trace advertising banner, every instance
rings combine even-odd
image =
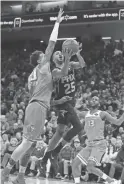
[[[79,11],[69,12],[64,14],[63,19],[64,19],[62,23],[64,24],[73,23],[82,23],[104,21],[111,21],[120,20],[124,20],[124,9],[114,8],[112,9],[97,9],[93,10]],[[8,28],[21,27],[38,26],[53,25],[57,18],[57,14],[53,13],[49,13],[51,14],[37,14],[27,15],[19,17],[10,17],[6,18],[2,17],[1,20],[0,25],[1,23],[1,28]]]

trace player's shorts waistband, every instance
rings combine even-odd
[[[33,101],[29,102],[30,103],[36,102],[42,106],[46,109],[49,109],[49,107],[45,104],[40,101],[36,100],[31,100]]]

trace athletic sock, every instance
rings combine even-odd
[[[7,165],[7,167],[10,171],[12,168],[16,163],[11,157]]]
[[[74,180],[75,184],[79,184],[80,182],[80,177],[76,177],[78,178],[74,178]]]

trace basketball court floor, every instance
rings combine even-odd
[[[73,181],[70,180],[68,181],[57,180],[51,179],[38,178],[34,177],[35,178],[31,177],[25,178],[26,180],[26,184],[74,184]],[[10,181],[7,183],[4,184],[12,184],[12,182],[11,181],[15,179],[15,176],[10,176]],[[83,184],[89,184],[88,182],[80,182]],[[91,183],[90,181],[90,184],[96,184],[97,183]]]

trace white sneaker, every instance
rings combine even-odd
[[[111,183],[114,184],[121,184],[121,180],[115,180]]]
[[[115,180],[110,183],[106,181],[103,183],[108,184],[121,184],[122,183],[121,180],[119,180],[113,179]]]

